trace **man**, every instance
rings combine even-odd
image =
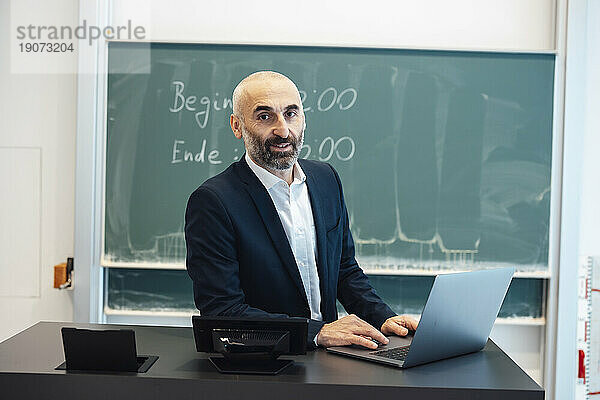
[[[389,341],[383,334],[405,335],[417,327],[417,322],[408,316],[397,316],[377,295],[355,260],[354,247],[339,175],[328,163],[298,159],[306,126],[302,103],[298,90],[292,81],[279,73],[264,71],[249,75],[239,83],[233,94],[233,113],[229,120],[235,137],[243,140],[246,150],[245,156],[218,175],[206,181],[189,198],[186,213],[187,270],[194,283],[195,302],[202,315],[273,317],[309,317],[308,342],[326,347],[355,344],[374,349],[378,347],[369,337],[385,344]],[[351,315],[337,319],[336,297]]]

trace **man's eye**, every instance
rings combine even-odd
[[[293,117],[297,115],[297,112],[292,110],[288,111],[286,113],[287,118],[288,117]]]
[[[256,117],[260,120],[265,121],[269,118],[269,115],[267,114],[261,114]]]

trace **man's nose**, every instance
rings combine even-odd
[[[274,127],[273,132],[276,135],[283,138],[287,138],[289,135],[289,128],[286,120],[282,113],[278,113],[280,114],[277,114],[277,120]]]

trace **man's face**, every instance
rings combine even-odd
[[[291,82],[281,79],[250,82],[246,88],[246,95],[242,109],[243,119],[240,123],[240,130],[249,156],[260,166],[274,170],[285,170],[291,168],[298,158],[303,142],[305,123],[301,100],[297,90]]]

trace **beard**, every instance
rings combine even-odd
[[[269,137],[263,141],[260,137],[249,130],[242,124],[242,136],[249,156],[259,165],[265,168],[273,170],[286,170],[292,167],[297,160],[303,144],[304,127],[298,137],[289,134],[287,138],[276,136]],[[290,143],[290,149],[283,151],[272,151],[270,146],[275,145],[285,144]]]

